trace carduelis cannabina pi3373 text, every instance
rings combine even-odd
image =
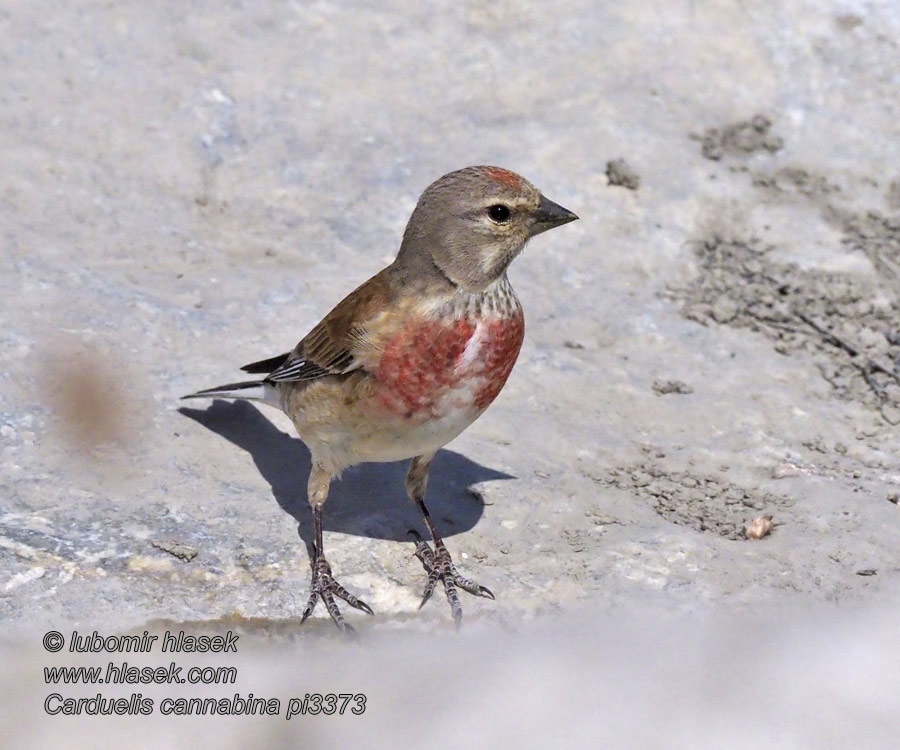
[[[243,371],[261,375],[261,379],[223,385],[186,396],[258,400],[285,411],[312,455],[307,494],[314,520],[315,540],[311,589],[303,620],[309,616],[320,598],[338,628],[352,630],[340,611],[336,598],[372,615],[372,609],[337,582],[323,548],[323,510],[331,483],[346,467],[363,462],[388,462],[412,459],[405,479],[407,494],[421,509],[434,546],[416,537],[416,553],[427,571],[423,605],[441,581],[457,625],[463,616],[457,589],[494,599],[490,590],[460,575],[424,503],[430,465],[437,451],[456,437],[484,412],[502,389],[516,361],[524,336],[524,313],[507,277],[507,269],[531,237],[579,218],[575,214],[546,198],[523,177],[499,167],[475,166],[447,174],[426,188],[413,211],[394,262],[350,293],[288,353],[244,366]]]

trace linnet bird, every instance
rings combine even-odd
[[[433,547],[416,535],[416,553],[427,573],[423,606],[441,581],[458,627],[462,613],[457,589],[493,599],[491,591],[459,574],[424,502],[430,465],[437,451],[470,426],[500,393],[516,361],[524,336],[524,312],[508,280],[507,269],[531,237],[579,218],[575,214],[543,196],[530,182],[508,170],[490,166],[473,166],[447,174],[430,185],[421,196],[406,227],[397,258],[336,305],[290,352],[244,366],[243,371],[261,376],[257,379],[219,386],[185,396],[258,400],[285,411],[312,455],[307,494],[316,528],[311,588],[303,619],[309,618],[320,598],[338,628],[352,630],[339,609],[336,598],[371,615],[372,608],[344,588],[334,577],[323,547],[323,511],[331,483],[346,467],[362,462],[389,462],[411,459],[405,482],[407,494],[419,507],[432,537]]]

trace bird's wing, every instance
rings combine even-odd
[[[278,356],[251,363],[241,367],[241,370],[250,373],[263,373],[267,374],[272,372],[279,367],[291,356],[291,352],[287,352]]]
[[[386,268],[352,292],[333,309],[290,353],[242,367],[246,372],[269,372],[265,380],[271,382],[282,382],[311,380],[325,376],[345,374],[365,366],[365,354],[371,352],[372,345],[368,337],[368,325],[385,307],[389,301],[391,289]]]

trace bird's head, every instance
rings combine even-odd
[[[421,196],[406,228],[397,262],[421,264],[425,260],[455,284],[469,291],[481,291],[503,275],[530,238],[546,230],[577,220],[575,214],[544,197],[531,183],[511,171],[491,166],[473,166],[447,174],[430,185]]]

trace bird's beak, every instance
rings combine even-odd
[[[540,203],[534,215],[534,220],[528,237],[531,237],[558,226],[564,225],[580,218],[572,212],[541,195]]]

